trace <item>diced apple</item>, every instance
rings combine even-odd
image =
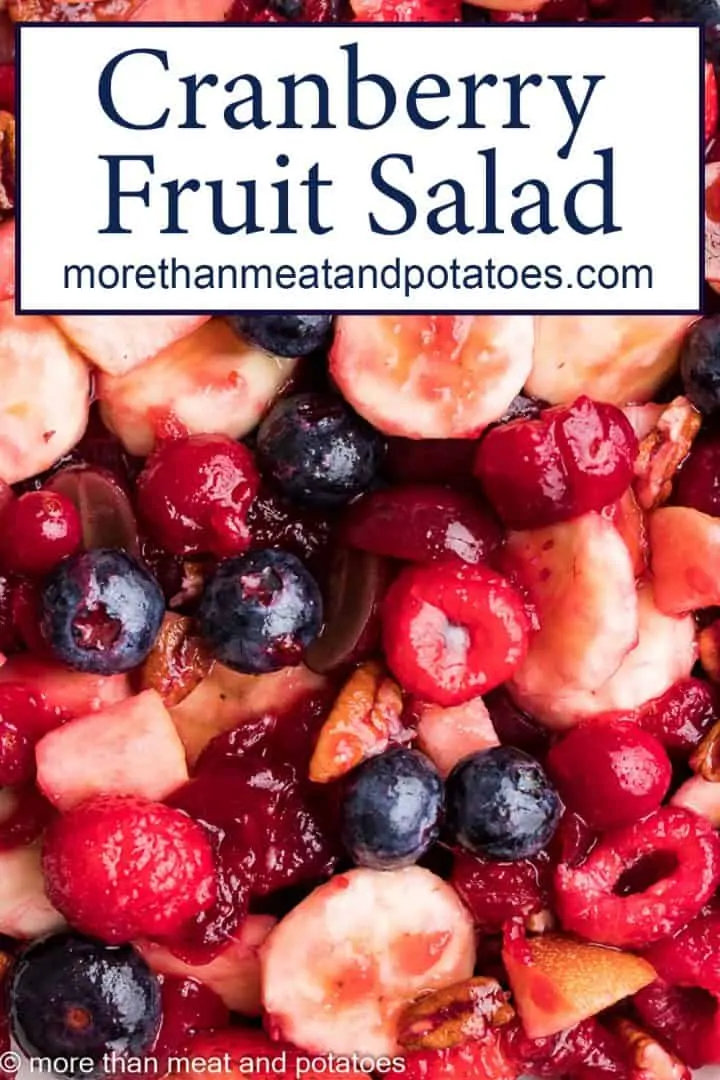
[[[447,776],[454,766],[464,757],[498,744],[498,739],[488,711],[481,696],[457,706],[444,707],[424,702],[418,709],[417,747],[430,758],[443,776]]]
[[[244,342],[223,319],[216,318],[157,354],[139,368],[121,376],[102,374],[98,379],[97,390],[104,422],[121,440],[130,453],[144,457],[151,452],[158,437],[186,433],[222,433],[237,439],[254,428],[294,370],[296,360],[273,356]]]
[[[720,828],[720,783],[708,780],[699,775],[694,775],[680,786],[670,800],[672,804],[692,811],[700,816],[709,820],[714,827]]]
[[[208,320],[209,316],[203,315],[162,316],[150,315],[125,316],[99,315],[81,316],[59,315],[53,317],[58,326],[84,355],[87,359],[104,372],[111,375],[124,375],[196,329]]]
[[[720,518],[715,518],[688,507],[673,506],[658,509],[649,517],[649,535],[654,594],[659,609],[667,614],[682,614],[702,608],[720,604]]]
[[[504,949],[503,958],[513,993],[514,1003],[528,1038],[541,1039],[567,1029],[630,996],[655,980],[656,974],[650,963],[636,955],[578,941],[559,934],[551,933],[527,939],[530,963],[524,963],[512,949]]]
[[[623,406],[631,403],[649,401],[676,366],[681,343],[688,327],[698,316],[568,315],[564,316],[541,316],[537,318],[532,370],[525,387],[527,393],[554,404],[571,402],[581,393],[595,400]]]
[[[624,406],[622,410],[633,428],[639,442],[653,431],[664,409],[664,405],[651,402],[646,404]]]
[[[174,722],[182,740],[190,763],[195,761],[206,744],[214,737],[266,712],[285,713],[291,711],[294,704],[306,696],[320,692],[327,684],[327,679],[302,666],[286,668],[274,673],[256,676],[238,674],[217,663],[209,676],[182,702],[171,710]]]
[[[31,846],[0,852],[0,933],[21,939],[30,939],[59,930],[65,925],[64,919],[51,904],[46,895],[41,866],[40,846]]]
[[[230,1010],[249,1016],[255,1016],[261,1014],[261,974],[259,950],[278,920],[268,915],[249,915],[243,923],[236,936],[231,938],[226,948],[207,965],[191,965],[177,957],[163,945],[147,941],[134,942],[135,946],[153,971],[158,974],[197,979],[215,992]]]
[[[65,717],[72,718],[95,712],[128,698],[132,692],[128,676],[124,674],[105,676],[75,671],[61,664],[38,658],[30,654],[19,654],[10,657],[0,668],[0,682],[21,682],[43,695],[48,705],[61,711]]]
[[[147,690],[135,696],[99,712],[75,719],[45,735],[36,746],[37,784],[47,799],[61,811],[66,811],[89,797],[99,794],[135,795],[161,801],[189,779],[183,745],[170,714],[156,690]]]

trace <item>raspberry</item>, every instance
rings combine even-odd
[[[82,540],[80,518],[74,504],[62,494],[46,491],[27,492],[9,504],[3,515],[0,536],[0,563],[5,571],[16,574],[41,575],[47,573],[62,559],[78,550]]]
[[[48,897],[74,927],[114,945],[144,936],[155,938],[175,933],[181,926],[213,903],[216,885],[211,848],[202,828],[181,812],[150,800],[129,796],[100,796],[89,799],[52,823],[45,837],[42,861]]]
[[[631,722],[616,719],[603,722],[592,722],[576,727],[553,747],[547,757],[546,768],[566,806],[580,816],[592,829],[603,830],[629,824],[655,810],[661,803],[671,783],[671,763],[660,741]]]
[[[506,579],[479,565],[472,566],[453,562],[408,568],[402,571],[390,588],[383,603],[383,639],[388,665],[406,691],[437,704],[448,706],[462,703],[497,686],[509,678],[527,651],[529,626],[522,598]]]
[[[532,859],[523,859],[512,862],[501,862],[488,860],[458,851],[455,855],[450,881],[471,912],[477,928],[481,933],[496,933],[502,930],[503,925],[514,916],[536,913],[549,906],[550,899],[549,862],[548,857],[542,853]]]
[[[646,956],[658,973],[658,981],[636,994],[633,1000],[644,1023],[654,1030],[681,1058],[694,1068],[720,1061],[720,913],[698,916],[675,937],[658,943],[647,951]]]
[[[619,408],[580,397],[574,403],[545,410],[538,419],[518,419],[491,429],[480,442],[475,463],[475,471],[487,496],[502,520],[508,527],[520,529],[540,527],[577,517],[589,511],[599,510],[618,499],[631,483],[639,443],[629,422]]]
[[[591,852],[583,864],[574,868],[562,863],[557,869],[555,881],[557,911],[564,928],[590,940],[619,947],[642,948],[672,934],[696,915],[714,891],[720,879],[720,840],[709,823],[691,812],[677,807],[665,807],[629,827],[608,833]]]
[[[717,706],[715,693],[709,684],[697,678],[686,678],[676,682],[661,696],[647,703],[636,716],[640,727],[654,735],[666,748],[669,752],[687,755],[701,741],[703,736],[717,720]]]
[[[173,554],[211,553],[222,557],[244,552],[251,543],[246,519],[249,508],[258,490],[259,480],[252,456],[245,446],[224,435],[194,435],[163,442],[148,460],[137,482],[138,509],[154,540]]]

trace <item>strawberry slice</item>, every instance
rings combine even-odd
[[[155,316],[151,315],[127,316],[96,315],[86,316],[59,315],[53,317],[58,326],[84,355],[101,370],[111,375],[123,375],[191,332],[207,321],[210,316]]]
[[[468,438],[476,436],[490,423],[500,418],[521,389],[531,369],[534,320],[525,316],[412,316],[344,316],[337,319],[330,359],[331,374],[344,396],[359,413],[383,433],[414,438]]]
[[[590,513],[572,520],[545,528],[509,533],[503,564],[528,591],[539,619],[539,631],[531,640],[528,656],[515,675],[521,685],[532,684],[539,678],[558,686],[569,685],[582,690],[594,691],[610,678],[637,641],[638,625],[634,570],[629,551],[615,527],[600,514]]]
[[[720,520],[691,508],[674,506],[657,509],[649,518],[649,533],[654,594],[658,608],[666,614],[677,615],[720,604]]]
[[[679,350],[686,329],[697,316],[611,316],[593,317],[573,316],[543,316],[538,318],[531,374],[525,388],[528,394],[554,404],[570,402],[582,393],[595,400],[620,405],[649,400],[675,368]]]
[[[578,941],[560,934],[549,933],[526,941],[530,963],[525,963],[513,948],[503,950],[503,959],[514,997],[514,1002],[526,1033],[532,1039],[543,1038],[569,1028],[637,992],[655,979],[655,971],[648,961],[631,954]]]

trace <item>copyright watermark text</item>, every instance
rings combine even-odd
[[[124,1056],[106,1053],[100,1061],[90,1057],[39,1057],[25,1058],[14,1050],[0,1053],[0,1072],[15,1074],[23,1070],[29,1074],[51,1077],[67,1077],[90,1076],[99,1072],[111,1076],[137,1076],[154,1077],[194,1075],[221,1076],[232,1072],[249,1077],[273,1074],[286,1077],[293,1076],[298,1080],[313,1080],[324,1075],[353,1074],[400,1074],[405,1072],[405,1060],[401,1057],[385,1057],[373,1058],[357,1054],[343,1056],[331,1054],[314,1056],[283,1052],[273,1055],[252,1055],[236,1057],[229,1053],[206,1057],[175,1055],[162,1059],[152,1056]]]

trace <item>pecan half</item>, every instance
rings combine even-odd
[[[154,689],[161,695],[168,708],[178,704],[210,673],[213,662],[201,639],[195,634],[193,620],[167,611],[156,642],[141,668],[139,674],[140,690]]]
[[[15,200],[16,153],[15,118],[10,112],[0,111],[0,217],[4,218],[10,216],[14,210]]]
[[[214,569],[214,564],[209,561],[184,559],[182,563],[182,578],[179,591],[171,597],[168,606],[172,609],[180,608],[199,599],[204,590],[206,581]]]
[[[422,996],[412,1003],[401,1013],[398,1023],[398,1042],[407,1049],[424,1049],[443,1050],[470,1039],[484,1037],[489,1027],[498,1027],[511,1021],[515,1014],[508,1002],[508,995],[493,978],[478,976]]]
[[[325,783],[335,780],[347,773],[367,758],[383,752],[389,746],[391,739],[401,739],[402,730],[400,721],[403,705],[402,694],[398,684],[386,676],[379,663],[371,662],[362,665],[351,675],[341,690],[329,715],[322,726],[310,764],[309,777],[314,782]]]
[[[720,782],[720,721],[708,731],[694,751],[690,759],[690,765],[694,772],[706,780],[712,782]]]
[[[625,1046],[633,1065],[632,1080],[690,1080],[691,1074],[687,1066],[649,1034],[627,1019],[620,1019],[611,1024],[612,1029]]]
[[[669,498],[675,473],[686,457],[700,428],[701,416],[685,396],[678,396],[663,410],[653,430],[641,441],[634,469],[636,478],[635,489],[638,502],[645,511],[663,504]]]
[[[713,682],[720,682],[720,619],[714,621],[699,632],[698,639],[699,658],[704,671]]]

